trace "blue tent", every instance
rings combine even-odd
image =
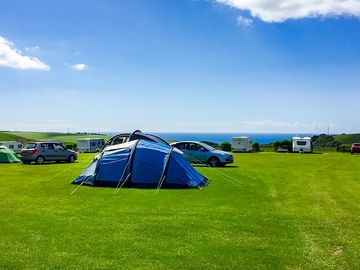
[[[120,187],[122,186],[133,187],[196,188],[203,188],[208,184],[208,180],[192,167],[190,163],[183,157],[182,152],[173,147],[145,140],[137,140],[110,146],[104,149],[99,158],[94,160],[86,170],[78,177],[73,181],[73,185],[82,183],[97,186],[109,186]]]

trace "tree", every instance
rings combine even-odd
[[[220,149],[224,151],[231,151],[231,144],[228,142],[224,142],[220,145]]]
[[[260,147],[259,143],[256,142],[252,144],[252,150],[255,152],[260,152]]]

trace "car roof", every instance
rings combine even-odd
[[[176,141],[178,142],[174,142],[171,144],[184,143],[195,143],[202,144],[202,142],[200,141]]]
[[[213,147],[212,146],[200,141],[177,141],[179,142],[175,142],[170,145],[174,145],[180,143],[191,143],[198,144],[209,150],[209,149],[213,149]]]
[[[64,142],[56,141],[37,141],[35,142],[30,142],[27,144],[34,144],[49,143],[56,143],[61,144]]]

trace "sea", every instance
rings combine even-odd
[[[153,134],[167,141],[206,141],[220,144],[224,142],[231,142],[232,137],[243,136],[247,136],[252,138],[252,142],[257,142],[260,144],[268,144],[276,141],[287,140],[291,140],[295,136],[312,136],[316,134],[290,133],[186,133],[164,132],[146,132],[152,134]],[[120,133],[108,132],[106,134],[113,136]]]

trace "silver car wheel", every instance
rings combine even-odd
[[[36,159],[36,163],[39,164],[43,164],[44,162],[44,157],[40,156]]]
[[[71,155],[70,157],[69,155],[68,161],[69,163],[73,163],[75,159],[73,155]]]
[[[219,165],[219,161],[216,157],[212,157],[209,161],[209,165],[212,167],[215,167]]]

